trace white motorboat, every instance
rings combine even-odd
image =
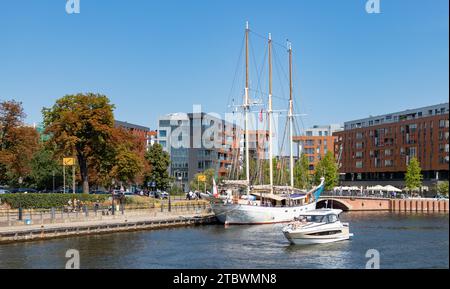
[[[283,228],[282,231],[287,239],[293,244],[301,245],[316,244],[320,244],[346,240],[347,240],[354,235],[349,232],[349,224],[340,222],[339,215],[342,211],[338,209],[318,209],[299,214],[298,218]]]

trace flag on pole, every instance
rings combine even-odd
[[[213,195],[216,199],[218,196],[218,191],[217,187],[214,176],[213,178]]]

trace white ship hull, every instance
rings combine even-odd
[[[212,203],[212,208],[219,222],[226,224],[266,224],[288,222],[293,221],[295,217],[298,217],[299,213],[316,209],[316,202],[301,206],[287,207],[271,207],[237,204],[224,204],[221,202]]]

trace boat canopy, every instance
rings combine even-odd
[[[248,184],[249,183],[245,180],[222,180],[223,184],[228,185],[247,186]]]
[[[262,198],[271,199],[278,201],[286,200],[287,198],[285,196],[281,195],[272,194],[268,193],[264,193],[260,194],[256,193],[252,193],[252,195],[257,196],[261,196]]]
[[[281,194],[259,193],[253,193],[250,195],[259,196],[263,198],[270,199],[272,199],[278,201],[288,200],[288,199],[292,200],[296,200],[303,199],[306,197],[306,194],[298,194],[298,193],[287,195],[288,194],[279,195]]]
[[[287,197],[289,197],[289,199],[293,200],[304,199],[306,196],[306,194],[302,194],[294,193],[295,194],[291,194]]]

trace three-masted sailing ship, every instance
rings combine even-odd
[[[250,111],[249,86],[249,27],[247,21],[245,32],[245,85],[243,105],[244,114],[245,144],[245,180],[228,180],[222,182],[221,189],[227,192],[224,196],[217,196],[211,200],[212,209],[219,221],[225,224],[265,224],[291,221],[301,213],[315,209],[317,201],[324,187],[323,177],[320,184],[308,192],[304,192],[294,187],[293,126],[293,95],[292,72],[292,47],[288,42],[289,70],[289,109],[288,113],[290,156],[289,160],[290,174],[290,186],[274,186],[273,149],[273,128],[272,72],[272,41],[270,33],[268,39],[268,65],[269,73],[268,112],[269,160],[270,185],[252,185],[250,179],[249,133],[249,115]],[[243,188],[247,191],[243,196],[238,195]]]

